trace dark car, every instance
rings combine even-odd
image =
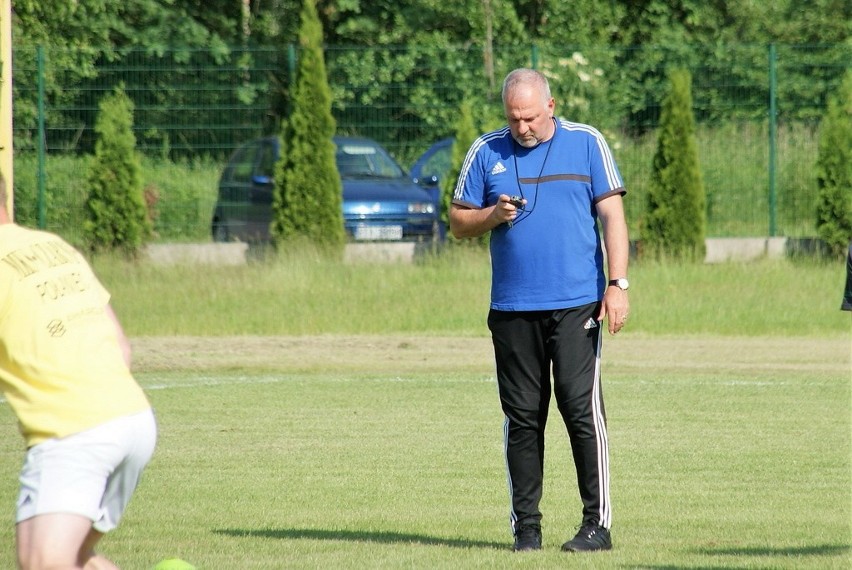
[[[336,146],[336,163],[343,186],[342,205],[345,230],[349,239],[359,241],[434,241],[440,239],[440,231],[435,203],[426,190],[411,181],[410,177],[377,142],[365,138],[336,136],[333,140]],[[265,241],[269,239],[269,227],[272,219],[273,181],[272,175],[279,156],[279,137],[267,137],[246,143],[234,152],[223,171],[219,184],[219,192],[212,223],[213,241]]]

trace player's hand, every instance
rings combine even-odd
[[[505,194],[501,194],[498,199],[498,201],[494,208],[493,215],[497,218],[498,224],[510,222],[511,223],[516,217],[518,213],[518,207],[511,203],[511,197]],[[527,204],[527,199],[522,199],[522,204]]]
[[[628,292],[614,286],[608,286],[605,292],[601,305],[601,309],[597,319],[600,323],[606,316],[608,323],[608,329],[609,333],[614,335],[620,331],[625,325],[629,315],[629,305]]]

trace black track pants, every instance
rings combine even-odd
[[[488,321],[494,345],[499,394],[505,416],[504,437],[511,508],[512,529],[518,522],[539,522],[542,516],[539,507],[542,491],[545,441],[544,436],[551,394],[551,366],[553,373],[553,393],[570,438],[583,510],[583,523],[597,523],[609,529],[611,522],[609,491],[609,461],[604,409],[600,383],[600,349],[602,325],[595,320],[600,304],[595,303],[575,308],[549,311],[519,312],[490,311]]]

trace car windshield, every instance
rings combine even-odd
[[[451,164],[451,155],[452,145],[447,145],[438,149],[423,163],[420,174],[420,177],[424,179],[434,176],[440,178],[446,174],[450,170]]]
[[[347,143],[339,144],[336,154],[336,161],[339,172],[342,178],[370,178],[374,177],[385,178],[398,178],[403,177],[404,173],[394,160],[380,148],[366,143]]]

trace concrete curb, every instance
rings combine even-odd
[[[169,244],[152,244],[147,246],[146,251],[147,258],[155,264],[164,265],[197,264],[202,265],[206,264],[217,265],[242,265],[246,263],[246,255],[249,244],[237,242],[231,243]]]
[[[245,265],[248,260],[257,256],[257,252],[250,249],[248,244],[241,242],[221,243],[153,244],[146,246],[146,257],[153,263],[159,265],[191,264],[206,265]],[[365,242],[347,244],[344,253],[344,261],[348,263],[410,263],[419,257],[434,250],[434,245],[409,242]]]
[[[244,265],[251,256],[248,244],[240,242],[223,243],[157,244],[147,246],[146,253],[149,260],[159,265],[187,264]],[[798,244],[800,240],[790,240],[784,237],[763,238],[707,238],[705,263],[744,262],[766,258],[779,259],[808,248]],[[348,263],[410,263],[419,257],[434,250],[434,245],[406,242],[366,242],[346,244],[343,260]],[[635,244],[631,245],[631,255],[635,255]]]
[[[705,239],[706,248],[705,263],[718,263],[734,261],[750,261],[763,258],[784,258],[787,253],[787,238],[769,237],[771,238],[709,238]]]

